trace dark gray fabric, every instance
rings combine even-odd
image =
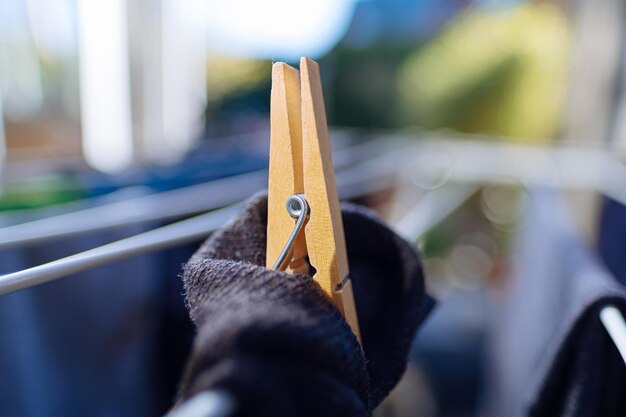
[[[205,389],[224,389],[236,396],[239,416],[367,416],[390,391],[404,372],[411,342],[430,300],[425,294],[421,263],[413,247],[394,233],[370,211],[351,205],[342,207],[350,268],[362,335],[363,351],[344,320],[315,282],[309,276],[288,274],[264,269],[265,254],[267,203],[265,195],[253,198],[233,222],[207,240],[184,268],[183,278],[191,317],[199,330],[182,389],[183,399]]]
[[[626,366],[599,319],[599,312],[603,306],[613,304],[626,314],[626,293],[596,260],[592,252],[577,235],[559,194],[549,190],[533,190],[530,194],[517,245],[513,279],[494,316],[496,324],[491,346],[494,360],[491,378],[491,415],[571,417],[624,415],[626,408]]]

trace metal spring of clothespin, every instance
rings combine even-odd
[[[276,270],[283,271],[287,269],[292,259],[292,250],[298,236],[306,224],[310,213],[308,202],[303,194],[294,194],[287,199],[286,206],[287,211],[292,218],[296,219],[296,222],[292,231],[288,239],[279,256],[271,269]],[[341,291],[343,287],[350,278],[347,274],[334,288],[335,291]]]
[[[286,243],[273,266],[272,269],[283,271],[287,268],[291,260],[292,249],[297,237],[304,227],[309,217],[309,206],[304,195],[302,194],[294,194],[287,199],[286,204],[286,208],[289,214],[292,218],[297,219],[293,229]]]

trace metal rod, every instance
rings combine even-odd
[[[38,243],[46,241],[140,223],[164,220],[201,213],[238,202],[255,191],[264,187],[267,180],[267,171],[262,170],[178,189],[129,199],[7,227],[0,229],[0,249]]]
[[[233,215],[237,205],[226,208],[136,235],[57,260],[21,271],[0,276],[0,295],[6,294],[86,270],[127,258],[201,239],[220,227],[229,217]]]
[[[127,258],[201,239],[223,225],[235,212],[237,205],[226,208],[146,232],[54,261],[20,271],[0,276],[0,295],[23,289]],[[338,177],[338,187],[343,198],[353,198],[387,188],[393,183],[393,158],[382,157],[375,160],[360,164],[347,170],[344,178]]]

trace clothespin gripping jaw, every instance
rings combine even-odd
[[[294,195],[302,195],[304,191],[302,153],[302,129],[300,87],[299,73],[296,69],[280,61],[272,66],[272,79],[270,125],[270,156],[268,190],[268,213],[266,259],[266,266],[271,269],[280,257],[280,269],[293,273],[309,274],[309,269],[305,237],[304,233],[297,233],[293,238],[291,235],[294,228],[294,221],[289,212],[285,210],[286,202]],[[292,243],[289,248],[284,242]],[[287,249],[288,253],[283,253],[283,248]]]
[[[360,334],[351,281],[349,277],[348,260],[345,241],[344,231],[335,179],[319,68],[316,62],[304,57],[300,60],[301,82],[303,166],[304,174],[304,193],[310,209],[310,217],[305,229],[307,247],[310,265],[316,270],[314,278],[329,296],[344,316],[354,333],[360,341]]]

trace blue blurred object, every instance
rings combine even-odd
[[[372,43],[382,40],[393,41],[404,41],[415,43],[422,41],[436,34],[449,20],[453,18],[471,2],[467,0],[374,0],[372,1],[362,1],[357,4],[351,25],[343,40],[348,46],[359,47],[365,47]]]
[[[176,389],[193,335],[193,329],[184,305],[182,284],[178,276],[181,267],[196,249],[198,242],[97,268],[67,278],[0,297],[0,387],[0,416],[70,416],[133,417],[163,415],[175,401]],[[266,153],[207,146],[190,154],[182,163],[168,167],[138,168],[117,176],[79,171],[73,173],[83,188],[86,199],[62,205],[0,214],[0,227],[75,210],[152,192],[163,191],[260,169],[267,165]],[[149,222],[126,227],[90,233],[24,248],[0,250],[0,274],[17,271],[74,254],[157,227],[162,223]]]
[[[182,286],[177,276],[180,267],[194,251],[196,244],[135,258],[78,274],[69,278],[0,297],[0,380],[0,416],[75,416],[84,415],[110,417],[162,415],[174,401],[176,385],[194,333],[183,304]],[[0,251],[0,273],[10,272],[63,257],[137,233],[153,226],[145,224],[115,231],[98,233],[26,249]]]
[[[151,188],[154,192],[165,191],[212,180],[249,172],[267,167],[267,155],[262,155],[256,152],[251,152],[236,150],[211,152],[210,150],[200,150],[190,153],[184,161],[172,166],[158,166],[135,168],[118,175],[109,175],[93,171],[89,173],[77,173],[78,179],[85,191],[85,197],[91,197],[105,194],[122,188],[139,185]]]
[[[618,202],[609,198],[605,198],[603,202],[598,237],[598,248],[600,256],[607,267],[616,278],[622,285],[626,285],[626,207]]]
[[[478,402],[483,392],[485,356],[484,347],[488,305],[485,294],[481,291],[465,291],[457,290],[440,303],[422,327],[414,345],[411,360],[427,377],[437,405],[438,415],[447,416],[474,415],[479,406]]]
[[[511,415],[554,416],[620,415],[623,410],[626,368],[609,335],[601,323],[598,312],[607,305],[612,305],[626,312],[626,292],[600,264],[592,251],[577,233],[562,196],[551,189],[530,189],[528,203],[515,251],[515,265],[511,281],[492,316],[494,321],[490,355],[491,365],[488,415],[496,416]]]

